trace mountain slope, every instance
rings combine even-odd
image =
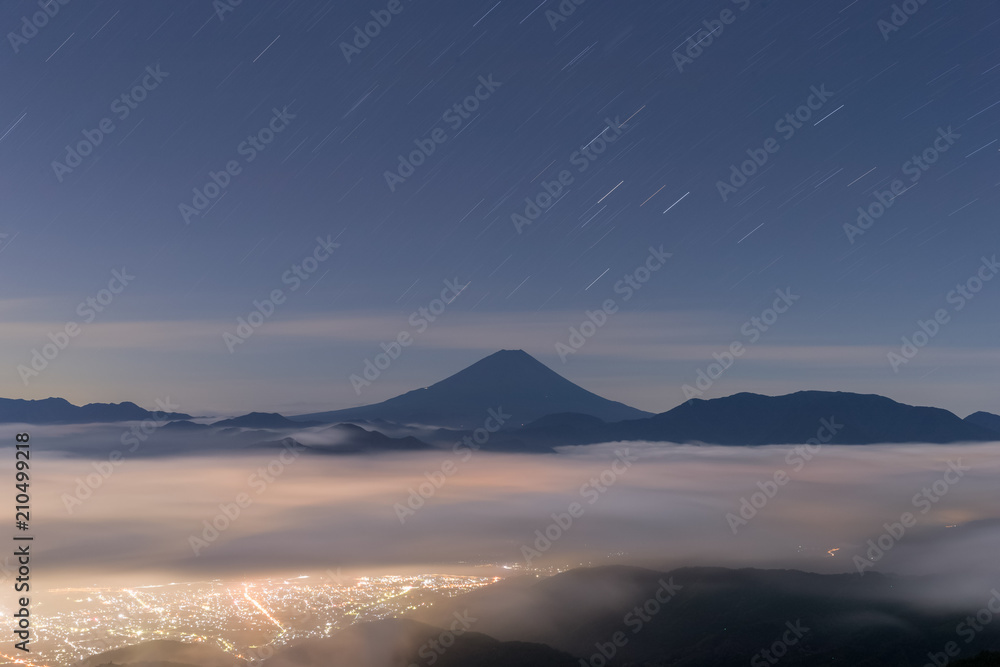
[[[776,397],[747,393],[711,400],[691,400],[672,410],[645,420],[619,425],[617,429],[635,439],[655,437],[678,442],[700,441],[717,444],[787,444],[804,442],[811,438],[822,438],[832,430],[836,431],[827,442],[834,444],[863,444],[913,442],[940,443],[989,440],[993,436],[983,428],[964,422],[951,412],[937,408],[909,406],[878,395],[867,395],[844,392],[805,391]],[[831,424],[824,430],[824,423]]]
[[[784,636],[795,639],[781,659],[780,665],[866,665],[886,667],[922,665],[930,651],[938,651],[956,636],[955,625],[976,608],[943,610],[916,604],[918,590],[937,590],[942,583],[872,573],[823,575],[790,570],[731,569],[702,567],[660,572],[622,565],[572,570],[537,581],[524,578],[505,586],[490,586],[446,600],[427,610],[415,612],[416,619],[438,626],[459,610],[478,619],[475,629],[503,641],[537,642],[586,658],[597,653],[599,643],[614,654],[609,664],[646,665],[682,665],[687,667],[771,664],[757,654]],[[1000,627],[993,623],[961,649],[963,657],[1000,645]],[[624,639],[615,646],[610,643],[617,632]]]
[[[234,657],[215,647],[202,644],[194,644],[170,640],[156,640],[96,654],[76,663],[75,667],[97,667],[105,665],[131,665],[168,664],[195,667],[244,667],[247,663],[243,660]]]
[[[320,435],[331,437],[330,445],[309,445],[312,450],[334,453],[371,453],[395,451],[412,451],[435,450],[436,448],[411,436],[396,438],[388,436],[376,430],[368,430],[354,424],[346,423],[341,423],[319,431]]]
[[[277,413],[253,412],[236,417],[215,422],[210,425],[216,427],[234,427],[262,429],[295,429],[318,424],[291,420]]]
[[[628,440],[729,445],[796,444],[816,439],[825,444],[866,444],[911,442],[940,443],[996,440],[998,434],[940,408],[908,406],[881,396],[842,392],[805,391],[776,397],[745,393],[711,400],[693,399],[667,412],[643,419],[603,424],[583,415],[552,415],[508,434],[522,450],[547,451],[553,446]],[[494,447],[503,447],[503,442],[496,442]]]
[[[35,424],[73,424],[129,421],[190,419],[191,415],[170,412],[166,413],[146,410],[131,402],[126,402],[114,404],[98,403],[76,406],[61,398],[50,398],[38,400],[12,399],[0,398],[0,423],[17,422]]]
[[[377,431],[369,431],[353,424],[338,424],[313,435],[323,437],[326,442],[314,442],[304,444],[292,438],[284,438],[278,441],[257,442],[255,447],[266,448],[286,448],[324,454],[352,455],[361,454],[373,454],[395,452],[434,451],[436,448],[411,436],[396,438],[387,436]]]
[[[546,646],[519,642],[502,642],[468,629],[476,625],[473,619],[462,620],[462,614],[446,620],[442,628],[456,628],[454,633],[405,619],[389,619],[350,626],[327,639],[308,640],[279,651],[263,663],[263,667],[407,667],[411,665],[435,665],[439,667],[577,667],[577,659]]]
[[[521,350],[502,350],[429,387],[412,391],[380,403],[354,408],[297,416],[296,420],[347,421],[363,419],[383,419],[399,423],[418,423],[472,429],[482,426],[487,418],[489,409],[500,410],[512,416],[505,427],[528,423],[549,414],[568,412],[582,413],[608,421],[641,418],[650,414],[623,404],[605,399],[574,384]]]
[[[967,416],[964,421],[970,424],[984,428],[996,433],[1000,438],[1000,415],[980,411]]]

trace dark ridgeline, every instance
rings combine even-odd
[[[972,414],[965,418],[966,422],[989,430],[1000,436],[1000,415],[993,414],[981,411]]]
[[[920,590],[955,590],[946,582],[876,573],[827,575],[797,571],[692,567],[663,572],[625,566],[574,569],[542,580],[531,577],[512,579],[453,598],[415,615],[422,622],[441,625],[457,610],[477,618],[477,630],[501,640],[543,643],[588,660],[598,653],[600,643],[608,651],[615,633],[622,632],[625,640],[615,647],[608,665],[709,667],[775,664],[754,656],[784,636],[795,639],[778,664],[796,667],[828,665],[911,667],[928,663],[928,653],[940,653],[952,641],[962,649],[958,657],[968,658],[985,649],[1000,650],[1000,623],[984,624],[982,632],[956,632],[956,627],[979,610],[993,593],[984,590],[982,599],[965,609],[935,609],[917,596]]]
[[[320,431],[351,444],[336,450],[340,453],[425,449],[425,442],[442,445],[453,443],[483,426],[492,409],[510,416],[482,448],[493,451],[552,452],[554,447],[616,441],[641,441],[735,445],[798,444],[814,439],[824,444],[935,443],[978,442],[1000,440],[1000,416],[980,411],[963,419],[944,409],[906,405],[880,395],[822,391],[803,391],[781,396],[742,393],[715,399],[692,399],[661,414],[652,414],[601,397],[574,384],[523,351],[503,349],[434,384],[376,404],[291,417],[273,413],[254,412],[204,425],[189,421],[189,414],[150,412],[130,403],[73,406],[61,398],[36,401],[0,399],[0,421],[53,424],[156,420],[167,431],[205,437],[198,451],[233,449],[233,443],[212,437],[218,435],[234,436],[241,444],[272,443],[276,435],[338,422],[339,429]],[[406,441],[388,436],[383,432],[401,434]],[[315,450],[334,451],[322,445]]]
[[[550,415],[511,433],[521,450],[550,450],[553,446],[588,444],[621,440],[728,445],[758,445],[803,443],[815,439],[824,444],[863,445],[885,443],[948,443],[1000,440],[1000,431],[990,429],[986,419],[962,419],[947,410],[906,405],[881,396],[842,392],[804,391],[777,397],[746,393],[715,399],[693,399],[667,412],[643,419],[604,423],[590,415],[578,414]],[[493,446],[503,447],[498,440]]]
[[[915,442],[942,443],[997,440],[1000,431],[989,428],[988,418],[1000,423],[1000,418],[983,412],[964,420],[944,409],[905,405],[881,396],[842,392],[806,391],[775,397],[746,393],[715,399],[693,399],[667,412],[652,415],[600,397],[570,382],[523,351],[504,349],[429,387],[418,389],[377,404],[298,416],[294,420],[343,421],[371,419],[469,429],[482,425],[486,408],[500,406],[513,417],[501,436],[492,438],[487,449],[549,452],[553,446],[596,443],[617,440],[640,440],[731,445],[798,444],[820,435],[829,444],[865,444]],[[825,422],[829,437],[822,435]]]
[[[153,420],[170,420],[191,419],[190,415],[172,412],[159,412],[146,410],[131,402],[113,404],[103,403],[94,403],[81,406],[76,406],[61,398],[50,398],[38,400],[12,399],[0,398],[0,423],[59,424],[73,424]]]
[[[302,415],[295,419],[330,421],[354,421],[360,419],[382,419],[399,423],[430,424],[454,428],[475,428],[481,426],[487,415],[487,409],[502,407],[504,412],[512,415],[512,423],[525,424],[550,414],[564,412],[576,412],[592,415],[606,421],[640,418],[651,414],[604,398],[575,385],[522,350],[501,350],[479,361],[447,378],[428,387],[411,391],[381,403],[354,408]]]
[[[545,645],[521,642],[504,642],[459,626],[461,632],[449,633],[451,623],[446,625],[447,630],[404,619],[387,619],[381,621],[357,624],[336,632],[330,638],[307,640],[275,650],[272,656],[257,664],[263,667],[403,667],[434,664],[438,667],[577,667],[578,661],[571,656]],[[250,663],[236,659],[217,648],[171,641],[157,641],[103,653],[78,663],[75,667],[209,667],[245,667]],[[443,633],[450,636],[441,641]]]

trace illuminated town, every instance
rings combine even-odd
[[[39,666],[67,666],[95,654],[151,640],[166,639],[210,644],[251,663],[267,659],[277,648],[308,638],[321,638],[357,622],[402,616],[440,601],[502,580],[500,576],[426,574],[343,577],[329,570],[325,575],[238,581],[203,581],[125,588],[79,588],[50,590],[33,611],[38,634],[34,641],[30,657],[2,654],[7,661]]]

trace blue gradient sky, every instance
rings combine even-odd
[[[928,2],[891,32],[892,2],[584,2],[565,21],[550,22],[558,2],[409,2],[349,63],[341,47],[388,2],[245,2],[222,15],[202,2],[77,2],[67,4],[29,39],[7,38],[0,64],[5,93],[0,101],[0,323],[0,396],[141,403],[169,395],[185,412],[310,411],[374,402],[437,380],[500,348],[522,348],[585,388],[653,412],[685,401],[682,389],[735,341],[748,349],[703,395],[824,389],[869,392],[966,413],[1000,408],[997,390],[1000,279],[988,283],[960,309],[948,295],[1000,251],[998,121],[1000,113],[1000,10],[982,3]],[[359,395],[347,379],[404,330],[414,342]],[[186,222],[178,208],[232,159],[241,167],[211,208]],[[277,288],[287,300],[232,354],[222,337]],[[943,308],[949,319],[913,360],[893,371],[886,356]],[[384,173],[438,128],[447,137],[410,177],[390,191]],[[511,219],[565,169],[574,177],[557,202],[519,233]],[[618,309],[580,350],[563,361],[554,348],[609,298]],[[853,243],[844,228],[899,178],[910,188]],[[716,184],[773,136],[778,149],[726,202]],[[80,333],[26,384],[19,370],[69,321],[81,323]],[[79,167],[58,175],[51,165],[108,117],[115,126]],[[76,308],[124,268],[136,277],[89,324]],[[424,332],[410,324],[410,314],[439,298],[446,279],[469,285]],[[314,252],[319,235],[340,245],[295,292],[281,276]],[[673,255],[630,299],[615,284],[646,261],[651,245]],[[770,307],[779,288],[801,297],[753,343],[743,325]],[[250,163],[238,147],[285,107],[294,117]],[[620,138],[581,172],[572,156],[607,128],[606,119],[625,121]],[[949,127],[958,137],[914,183],[904,165]],[[499,84],[458,127],[442,115],[490,76]],[[832,93],[790,137],[775,126],[823,85]],[[167,75],[122,119],[112,105],[157,66]],[[19,32],[38,2],[10,1],[0,9],[2,33]],[[684,53],[693,34],[703,52],[678,71],[673,50]],[[726,10],[732,20],[708,40],[700,29]]]

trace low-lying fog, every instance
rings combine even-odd
[[[106,454],[71,458],[56,452],[86,438],[86,427],[34,428],[32,434],[32,524],[35,573],[49,582],[84,584],[94,581],[134,584],[166,575],[182,579],[306,570],[464,566],[488,562],[539,567],[616,562],[662,568],[689,565],[784,567],[821,572],[854,572],[865,557],[874,570],[907,574],[960,575],[968,587],[949,591],[977,596],[999,581],[996,554],[1000,552],[1000,443],[961,445],[824,446],[811,454],[791,446],[752,448],[621,443],[566,449],[555,455],[508,455],[462,451],[364,457],[324,456],[277,449],[236,455],[141,459],[124,452],[124,460],[110,464]],[[880,542],[884,555],[875,562],[868,541]],[[161,432],[157,447],[170,449]]]

